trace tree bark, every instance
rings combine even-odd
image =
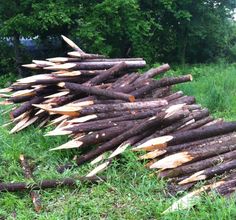
[[[13,43],[15,58],[15,63],[17,71],[19,76],[22,77],[24,76],[23,72],[21,68],[22,60],[21,54],[20,43],[20,35],[16,32],[14,32],[13,39]]]

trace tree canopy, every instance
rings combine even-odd
[[[17,64],[21,64],[21,50],[20,37],[31,38],[38,36],[43,39],[58,37],[62,34],[66,34],[79,43],[81,47],[88,51],[104,53],[110,56],[141,56],[145,58],[150,62],[164,62],[185,63],[212,62],[219,58],[223,57],[233,62],[236,55],[236,42],[235,21],[232,19],[236,5],[235,0],[201,0],[197,1],[191,0],[109,0],[97,1],[93,0],[87,1],[65,0],[0,0],[0,35],[1,39],[12,39],[14,47],[15,59]]]

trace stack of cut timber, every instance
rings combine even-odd
[[[93,176],[107,168],[112,162],[116,158],[130,146],[133,146],[133,151],[141,151],[140,159],[147,161],[146,167],[157,170],[158,176],[171,179],[179,190],[188,189],[200,180],[210,179],[216,175],[227,174],[236,167],[236,122],[227,122],[211,117],[208,110],[196,104],[194,97],[184,95],[182,91],[172,92],[171,85],[192,81],[192,76],[188,75],[173,77],[167,77],[156,80],[152,78],[169,70],[169,65],[165,64],[157,68],[153,68],[142,74],[137,73],[136,70],[145,66],[145,61],[141,58],[124,58],[108,59],[101,55],[85,53],[74,43],[63,35],[63,39],[75,50],[68,53],[69,57],[58,57],[45,60],[33,60],[32,64],[23,65],[26,67],[37,70],[40,74],[18,80],[8,88],[1,90],[2,104],[13,104],[10,124],[15,124],[10,133],[19,131],[34,123],[41,127],[47,124],[56,125],[55,129],[46,134],[47,136],[64,135],[70,135],[71,141],[51,150],[58,150],[76,148],[81,151],[81,155],[76,156],[76,165],[81,165],[86,162],[90,162],[94,167],[87,177]],[[226,194],[232,192],[235,176],[231,175],[228,181],[234,181],[228,185],[230,189],[220,188],[219,192]],[[59,172],[75,167],[74,162],[57,167]]]

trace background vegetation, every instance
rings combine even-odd
[[[15,60],[15,65],[20,75],[27,74],[20,68],[20,64],[32,58],[39,58],[39,54],[34,51],[31,54],[28,47],[24,48],[23,39],[27,38],[32,40],[37,43],[34,49],[41,48],[41,55],[54,55],[44,48],[55,47],[54,53],[63,55],[65,51],[65,45],[61,43],[60,35],[63,34],[68,36],[78,42],[81,47],[87,51],[102,53],[110,56],[119,57],[139,56],[143,57],[150,63],[161,62],[165,62],[181,64],[188,63],[208,63],[223,59],[229,62],[235,61],[236,57],[236,27],[235,22],[232,18],[236,5],[235,0],[201,0],[197,1],[189,0],[184,0],[180,1],[174,0],[91,0],[87,1],[65,0],[0,0],[0,48],[2,52],[0,56],[0,67],[1,73],[7,73],[9,69],[13,72],[12,58]]]
[[[144,57],[150,64],[168,62],[174,68],[166,75],[179,75],[185,73],[191,73],[194,78],[193,82],[175,87],[197,98],[197,102],[208,108],[217,117],[222,117],[228,120],[236,120],[236,76],[236,23],[232,18],[236,5],[235,0],[201,0],[197,1],[191,0],[96,0],[82,1],[68,0],[0,0],[0,88],[7,86],[18,77],[31,74],[20,68],[20,64],[28,62],[33,58],[39,59],[56,55],[64,55],[68,49],[60,38],[61,33],[68,36],[78,43],[86,51],[96,53],[102,53],[112,57],[127,57],[136,56]],[[0,193],[0,219],[152,219],[236,219],[236,204],[234,199],[230,200],[215,196],[206,196],[192,209],[164,216],[160,214],[178,197],[167,196],[166,182],[156,178],[155,174],[144,168],[143,164],[138,162],[134,154],[127,152],[119,163],[115,162],[104,174],[109,179],[101,184],[92,186],[82,185],[78,183],[78,187],[73,189],[63,188],[41,191],[44,210],[39,215],[34,212],[28,193]],[[36,167],[34,174],[37,180],[45,178],[60,178],[64,176],[81,175],[88,170],[86,166],[59,175],[54,169],[60,164],[68,161],[74,155],[75,151],[52,152],[48,153],[48,149],[57,146],[66,141],[62,138],[43,137],[46,131],[35,128],[29,128],[22,132],[13,136],[8,134],[8,129],[0,127],[0,181],[23,181],[23,174],[18,162],[19,153],[30,155]],[[10,120],[7,115],[0,115],[0,126]],[[34,46],[26,44],[24,39],[29,39]],[[0,113],[7,110],[7,107],[0,107]],[[177,196],[184,195],[184,191]]]

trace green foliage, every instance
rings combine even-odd
[[[159,28],[154,22],[149,13],[144,14],[141,10],[137,0],[105,0],[100,3],[94,4],[83,11],[82,17],[79,21],[79,28],[76,32],[76,36],[83,42],[85,47],[93,51],[96,51],[113,56],[139,56],[150,57],[153,49],[146,44],[147,40],[152,37],[152,28]]]
[[[186,84],[178,85],[177,88],[183,90],[187,94],[196,97],[197,102],[208,108],[209,108],[210,112],[217,117],[222,117],[228,120],[236,120],[236,101],[235,97],[236,91],[236,86],[235,88],[236,80],[235,76],[236,70],[236,65],[234,64],[230,65],[226,63],[222,63],[218,64],[200,65],[188,66],[182,67],[170,72],[171,75],[181,75],[185,73],[192,73],[194,81]]]
[[[39,36],[44,40],[48,38],[57,37],[61,34],[65,34],[70,36],[78,42],[87,51],[103,53],[110,56],[141,56],[151,63],[157,62],[186,63],[212,62],[223,58],[231,62],[235,60],[235,23],[231,18],[234,10],[236,6],[236,2],[231,0],[222,1],[218,0],[201,1],[185,0],[181,1],[173,0],[160,0],[156,1],[150,0],[109,0],[99,1],[51,0],[12,0],[6,1],[0,0],[0,36],[9,37],[14,37],[15,60],[18,65],[22,62],[17,39],[21,37],[30,37]]]

